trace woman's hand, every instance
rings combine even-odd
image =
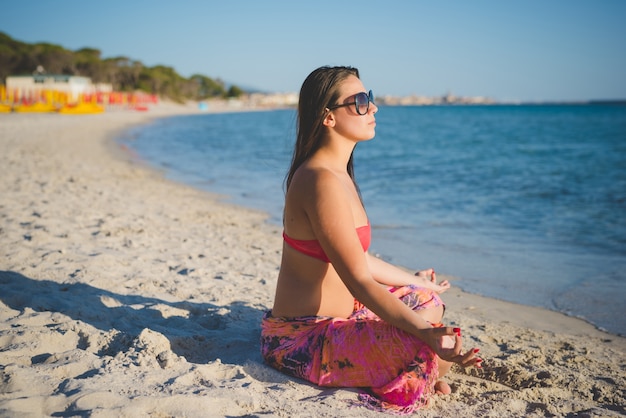
[[[415,275],[416,276],[427,283],[428,283],[428,287],[434,290],[438,293],[443,293],[451,287],[450,283],[446,280],[442,281],[441,283],[437,284],[436,274],[434,269],[430,268],[432,269],[423,270],[416,272]]]
[[[422,330],[424,340],[442,360],[452,362],[464,367],[475,366],[473,367],[481,368],[482,359],[475,355],[479,352],[479,348],[473,348],[464,354],[462,350],[461,328],[443,327],[427,329]]]

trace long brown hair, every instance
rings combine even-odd
[[[298,106],[297,129],[297,136],[290,168],[285,180],[285,191],[288,190],[296,170],[312,155],[321,147],[323,136],[323,121],[326,114],[326,109],[336,103],[340,96],[339,88],[341,83],[350,76],[359,77],[358,69],[352,67],[342,66],[333,67],[323,66],[313,71],[305,80],[300,91]],[[353,158],[351,154],[347,166],[347,171],[355,184],[353,165]]]

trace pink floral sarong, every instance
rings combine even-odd
[[[358,396],[371,409],[382,409],[398,413],[409,413],[425,405],[434,390],[434,385],[438,377],[438,357],[426,344],[416,337],[385,322],[356,300],[355,310],[349,318],[314,316],[291,318],[274,318],[268,310],[262,321],[261,346],[262,356],[269,365],[284,373],[306,380],[320,386],[365,388],[366,392]],[[393,287],[388,289],[414,310],[444,305],[439,295],[431,290],[412,285],[401,287]]]

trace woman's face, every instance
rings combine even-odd
[[[368,112],[363,115],[359,115],[354,104],[351,104],[333,109],[332,112],[335,119],[335,125],[333,129],[341,135],[356,141],[360,141],[372,139],[375,135],[375,128],[376,124],[374,115],[378,109],[374,103],[370,102]],[[350,103],[354,103],[356,94],[359,93],[367,92],[360,79],[355,76],[350,76],[341,83],[340,90],[341,94],[335,106]]]

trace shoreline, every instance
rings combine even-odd
[[[606,228],[609,218],[589,234],[571,240],[571,235],[591,230],[590,213],[612,213],[610,203],[587,204],[577,198],[549,189],[550,165],[540,164],[542,173],[535,181],[527,174],[516,176],[512,161],[505,177],[494,180],[476,180],[480,187],[466,197],[454,191],[465,188],[462,171],[478,172],[494,170],[500,163],[498,158],[489,158],[479,170],[474,165],[443,164],[436,170],[430,170],[403,179],[402,171],[413,173],[407,164],[412,158],[395,159],[386,150],[386,142],[393,148],[408,146],[406,152],[421,162],[421,154],[428,155],[427,160],[444,162],[455,159],[457,146],[420,148],[407,143],[420,140],[414,129],[399,134],[381,125],[381,137],[358,152],[357,175],[371,219],[373,240],[370,251],[395,264],[416,267],[434,267],[438,272],[458,277],[455,284],[468,292],[525,305],[542,307],[584,320],[610,333],[626,336],[626,320],[611,313],[625,308],[621,295],[625,284],[620,275],[626,265],[614,244],[621,223],[613,218],[617,229]],[[168,118],[128,131],[118,140],[168,178],[203,190],[228,196],[228,202],[269,213],[272,222],[282,225],[283,180],[292,140],[295,114],[293,109],[220,115],[211,114]],[[604,181],[591,190],[589,179],[574,190],[576,194],[600,196],[615,190],[616,182]],[[531,189],[505,191],[494,185],[506,182],[543,185],[541,194]],[[568,199],[580,202],[581,207],[565,219],[559,218],[558,213]],[[383,118],[414,120],[424,113],[414,109],[408,113],[391,111]],[[501,110],[476,109],[470,112],[478,119],[496,120]],[[513,209],[501,196],[509,193],[517,199],[529,193],[534,197]],[[527,109],[505,112],[513,118],[528,117],[539,120],[543,117]],[[564,168],[565,174],[561,190],[575,186],[570,180],[579,168]],[[461,117],[466,111],[436,110],[434,118]],[[389,167],[389,175],[384,179],[370,173],[372,165]],[[569,109],[549,115],[576,115],[578,111]],[[523,153],[513,160],[544,158]],[[470,212],[464,213],[457,208],[475,204]],[[606,169],[614,173],[616,168],[607,160]],[[256,178],[252,183],[241,182],[242,178]],[[436,139],[437,131],[429,131],[427,135]],[[598,159],[600,149],[590,145]],[[505,152],[504,161],[516,154]],[[562,158],[549,153],[550,160]],[[242,130],[229,131],[239,124]],[[172,149],[173,141],[181,144]],[[439,183],[436,172],[443,176]]]
[[[1,181],[0,271],[0,346],[3,381],[0,385],[0,410],[7,414],[42,415],[87,411],[96,415],[145,414],[199,415],[212,410],[216,415],[331,416],[339,411],[345,416],[381,416],[363,408],[349,408],[356,395],[355,390],[319,388],[283,375],[263,365],[258,351],[259,317],[271,304],[281,249],[279,228],[266,222],[267,214],[224,202],[219,196],[165,179],[163,174],[132,158],[115,141],[117,133],[159,117],[205,112],[186,106],[162,104],[144,114],[119,112],[91,116],[33,115],[0,115],[0,160],[7,173]],[[597,329],[583,320],[541,308],[534,308],[471,294],[455,288],[442,295],[448,307],[445,320],[462,327],[468,345],[478,345],[485,360],[484,370],[454,370],[447,379],[454,393],[434,398],[432,407],[419,412],[424,416],[488,415],[564,415],[578,411],[595,416],[617,416],[624,412],[626,379],[618,371],[626,365],[626,339]]]

